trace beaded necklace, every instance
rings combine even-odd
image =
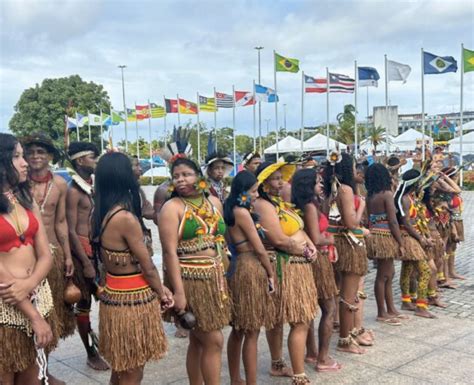
[[[38,205],[40,209],[41,214],[44,214],[44,211],[45,205],[47,201],[52,190],[53,184],[53,175],[49,170],[48,173],[44,178],[37,178],[33,176],[31,176],[31,178],[34,183],[34,185],[42,183],[46,183],[43,195],[40,201],[36,201],[36,198],[35,200]]]
[[[12,214],[11,212],[10,216],[12,220],[14,229],[16,234],[19,238],[22,243],[26,242],[25,241],[25,237],[24,230],[19,218],[18,209],[17,207],[18,203],[17,199],[13,192],[11,190],[3,193],[12,205],[13,207]]]

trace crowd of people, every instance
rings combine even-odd
[[[412,315],[434,320],[430,306],[446,307],[440,297],[440,288],[457,288],[452,279],[463,279],[455,270],[456,247],[464,239],[461,190],[458,183],[460,167],[444,167],[442,160],[428,153],[427,159],[400,173],[405,160],[397,156],[357,161],[349,154],[332,151],[321,166],[309,158],[272,162],[264,161],[256,151],[243,156],[243,168],[227,187],[225,180],[233,167],[232,159],[216,151],[209,153],[203,168],[192,160],[187,130],[175,129],[168,155],[171,179],[158,187],[151,205],[139,185],[140,169],[138,159],[114,150],[102,155],[92,143],[72,142],[67,151],[72,181],[68,183],[50,168],[62,155],[47,135],[38,133],[19,139],[9,134],[0,134],[0,340],[0,383],[6,385],[21,384],[65,384],[47,371],[48,354],[64,339],[78,331],[85,349],[87,364],[95,370],[111,370],[110,385],[141,384],[145,363],[165,357],[168,347],[163,322],[174,322],[178,328],[177,335],[190,338],[184,365],[191,385],[220,385],[224,326],[232,327],[226,345],[231,384],[257,384],[259,334],[263,327],[270,354],[269,376],[289,377],[293,385],[310,384],[306,371],[310,366],[319,372],[337,372],[345,368],[330,355],[330,341],[334,331],[338,331],[337,350],[348,354],[364,354],[375,342],[374,331],[364,328],[364,279],[371,259],[377,271],[374,289],[378,321],[389,326],[401,326]],[[158,227],[163,259],[162,279],[153,261],[152,236],[143,219],[152,219]],[[396,260],[400,262],[401,310],[394,304],[393,291]],[[99,302],[98,334],[91,329],[90,313],[93,298]],[[288,344],[289,364],[283,359],[284,324],[289,324]],[[319,325],[314,323],[321,309]],[[241,362],[246,376],[241,377]]]

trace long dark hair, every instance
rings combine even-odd
[[[28,181],[20,183],[20,177],[13,164],[13,158],[16,147],[19,142],[16,137],[10,134],[0,133],[0,191],[1,193],[7,184],[12,190],[18,201],[24,208],[28,209],[32,208],[33,203],[29,188],[29,183]],[[5,214],[11,211],[11,206],[9,200],[2,194],[0,194],[0,214]]]
[[[391,183],[392,183],[389,171],[385,166],[380,163],[375,163],[367,168],[365,179],[365,184],[367,191],[369,197],[380,192],[387,191],[391,191]]]
[[[347,185],[351,187],[354,193],[356,193],[354,177],[354,158],[350,155],[346,153],[342,153],[342,160],[334,166],[327,164],[323,173],[324,179],[324,189],[327,196],[331,195],[331,184],[333,179],[333,175],[337,177],[340,183]]]
[[[314,190],[316,185],[317,179],[317,173],[315,169],[307,168],[309,169],[302,169],[296,172],[293,177],[292,181],[291,192],[291,198],[292,202],[296,207],[302,211],[304,211],[305,205],[312,202],[316,202],[315,192]]]
[[[275,204],[271,199],[268,194],[265,190],[264,185],[265,182],[261,183],[260,182],[258,189],[259,197],[269,202],[274,206],[275,206]],[[273,162],[267,161],[265,161],[260,164],[256,171],[257,178],[259,174],[268,167],[273,164]]]
[[[234,226],[235,222],[235,217],[233,211],[235,206],[242,206],[239,201],[240,194],[247,192],[253,186],[257,183],[257,179],[255,175],[248,171],[245,170],[238,173],[232,181],[230,194],[225,201],[224,206],[224,218],[226,225],[230,226]],[[255,221],[258,217],[253,213],[250,213]]]
[[[130,159],[125,154],[119,153],[110,153],[102,156],[99,161],[96,168],[95,174],[94,208],[92,216],[92,240],[96,243],[100,242],[100,237],[103,220],[109,211],[115,206],[120,205],[136,216],[143,230],[145,227],[142,218],[141,205],[138,182],[134,176]]]

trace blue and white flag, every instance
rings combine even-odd
[[[457,61],[451,56],[445,56],[443,57],[432,54],[428,52],[423,52],[423,62],[424,74],[441,74],[449,72],[457,72],[458,67],[457,66]]]
[[[76,122],[77,120],[77,125],[78,127],[82,127],[86,124],[88,123],[88,116],[83,115],[79,113],[76,113],[76,118],[77,116]]]
[[[278,96],[273,89],[257,84],[255,84],[255,96],[256,100],[264,102],[272,103],[277,102],[279,101]]]
[[[76,119],[69,117],[67,117],[67,127],[68,129],[72,129],[77,127],[77,124]]]
[[[368,86],[378,87],[378,81],[380,78],[380,76],[378,72],[375,68],[371,67],[358,67],[358,86],[361,87],[370,87]]]

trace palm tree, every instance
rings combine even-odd
[[[388,140],[388,138],[385,138],[386,130],[380,126],[376,127],[370,127],[368,130],[368,138],[374,147],[375,153],[377,150],[377,146],[381,143],[383,139]]]

